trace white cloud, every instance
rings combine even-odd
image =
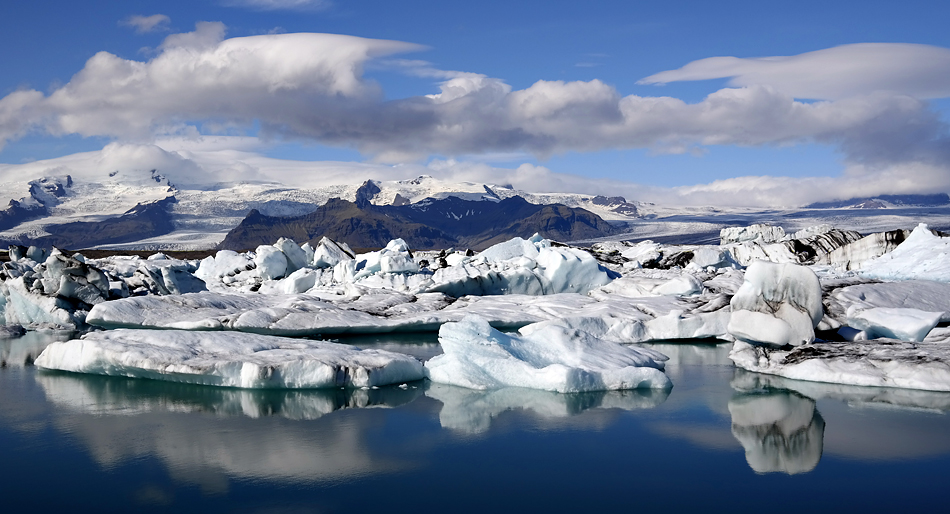
[[[950,176],[950,143],[947,126],[923,101],[910,95],[879,91],[812,103],[797,101],[779,85],[749,85],[719,90],[695,104],[669,97],[622,96],[615,88],[600,81],[541,81],[517,91],[501,80],[474,73],[438,70],[425,61],[386,59],[383,65],[421,76],[444,79],[437,93],[387,101],[378,85],[362,76],[363,66],[391,55],[425,49],[415,44],[338,35],[298,33],[224,39],[225,27],[219,23],[198,23],[194,32],[168,36],[153,59],[145,62],[123,59],[104,51],[94,55],[68,83],[47,96],[37,91],[19,91],[0,99],[0,143],[31,131],[113,137],[123,141],[152,141],[157,135],[196,133],[195,126],[218,127],[228,133],[258,124],[263,138],[293,139],[354,146],[378,162],[408,162],[435,154],[447,156],[526,152],[543,157],[557,152],[644,148],[659,152],[699,152],[708,145],[783,145],[815,142],[840,147],[849,165],[865,176],[884,176],[882,170],[901,170],[928,178],[939,170]],[[697,198],[716,193],[748,198],[743,188],[753,180],[677,192],[676,198]],[[810,75],[818,85],[842,83]],[[809,190],[821,194],[821,185]],[[934,49],[940,56],[950,50]]]
[[[168,30],[170,22],[170,18],[162,14],[155,14],[150,16],[140,15],[133,15],[120,21],[119,24],[125,26],[133,27],[137,33],[144,33]]]
[[[639,84],[665,84],[671,82],[731,78],[730,86],[766,85],[795,98],[812,99],[839,99],[884,91],[926,99],[950,97],[950,49],[927,45],[891,43],[863,43],[846,45],[790,56],[779,56],[755,58],[713,57],[694,61],[678,69],[661,72],[642,79]]]
[[[316,11],[325,9],[333,4],[328,0],[222,0],[222,5],[234,7],[242,7],[251,9],[268,11],[279,10],[304,11]]]

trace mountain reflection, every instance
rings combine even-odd
[[[779,472],[790,474],[809,472],[816,467],[821,457],[825,424],[817,410],[814,400],[789,391],[774,390],[762,393],[740,394],[730,400],[728,406],[732,419],[732,433],[745,449],[746,459],[751,468],[758,473]]]
[[[425,394],[443,403],[439,418],[441,427],[471,433],[480,433],[488,430],[493,420],[503,412],[517,410],[529,411],[548,421],[572,417],[593,409],[611,409],[632,410],[653,408],[663,403],[671,393],[667,390],[646,389],[566,394],[522,388],[506,388],[491,390],[475,390],[440,384],[430,384]],[[600,420],[591,419],[595,424]]]

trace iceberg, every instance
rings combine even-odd
[[[800,380],[862,386],[907,388],[934,391],[950,391],[950,347],[943,343],[917,343],[883,339],[853,342],[816,342],[789,350],[782,350],[751,345],[740,341],[735,342],[730,357],[738,367],[750,371]]]
[[[743,284],[731,300],[732,313],[728,326],[728,332],[739,340],[749,342],[780,347],[788,345],[798,346],[814,341],[814,329],[823,318],[823,309],[820,283],[815,273],[806,267],[792,264],[778,264],[756,260],[746,271]]]
[[[922,342],[937,324],[945,313],[941,312],[936,313],[904,308],[888,308],[880,307],[861,310],[851,313],[848,318],[849,325],[853,328],[863,331],[868,339],[883,338],[890,338],[905,341]]]
[[[440,328],[439,337],[444,353],[429,360],[425,365],[427,377],[434,382],[476,389],[489,389],[505,387],[519,387],[567,393],[645,388],[667,389],[673,386],[662,370],[665,356],[645,348],[628,347],[596,338],[583,331],[569,329],[553,324],[525,335],[519,334],[505,334],[493,328],[483,319],[470,316],[459,322],[445,324]]]
[[[408,382],[424,378],[422,363],[407,355],[378,350],[364,350],[343,344],[240,333],[179,331],[121,330],[87,333],[83,338],[50,344],[36,359],[35,364],[39,368],[83,373],[155,379],[176,382],[243,388],[293,388],[368,387]]]
[[[867,278],[883,280],[930,280],[942,282],[950,282],[950,238],[937,236],[924,224],[919,224],[903,242],[892,251],[866,263],[860,271],[860,275]]]
[[[940,322],[950,322],[950,283],[938,282],[926,280],[908,280],[899,282],[871,283],[850,285],[832,290],[825,298],[828,314],[843,323],[847,324],[848,313],[871,308],[904,308],[941,313]]]

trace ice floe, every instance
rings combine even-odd
[[[146,378],[176,382],[246,388],[299,388],[368,387],[407,382],[423,378],[422,364],[411,356],[378,350],[365,350],[342,344],[250,334],[183,331],[113,330],[104,332],[92,332],[78,339],[50,344],[34,362],[39,368],[94,374]]]
[[[784,350],[752,345],[739,341],[735,343],[730,357],[738,367],[755,372],[775,375],[798,380],[880,387],[894,387],[938,391],[950,391],[950,347],[943,343],[918,343],[884,339],[853,342],[817,342],[788,350]]]
[[[475,389],[487,389],[505,387],[519,387],[560,392],[576,392],[652,388],[668,388],[673,385],[662,370],[663,355],[647,349],[623,346],[596,338],[586,332],[552,324],[525,334],[505,334],[494,329],[483,319],[471,316],[459,322],[443,324],[439,332],[439,340],[445,353],[429,360],[425,365],[428,378],[434,382],[455,385]]]

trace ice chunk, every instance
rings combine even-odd
[[[730,356],[737,366],[746,370],[800,380],[877,387],[895,387],[936,391],[950,391],[950,350],[945,343],[914,343],[883,339],[853,342],[817,342],[795,348],[789,351],[750,345],[740,341],[736,342]]]
[[[156,379],[177,382],[244,388],[296,388],[369,387],[423,379],[422,363],[410,356],[379,350],[365,350],[342,344],[241,333],[133,330],[114,330],[87,334],[80,339],[50,344],[35,361],[37,367],[82,373]]]
[[[288,260],[285,254],[274,246],[266,245],[262,245],[257,248],[255,252],[254,262],[259,272],[262,279],[267,280],[282,278],[287,274],[288,266]]]
[[[701,293],[703,290],[703,284],[696,278],[688,273],[670,280],[655,287],[651,292],[661,295],[668,295],[687,296]]]
[[[950,323],[950,284],[924,280],[911,280],[898,282],[857,284],[836,289],[825,297],[829,315],[847,324],[847,314],[858,309],[866,309],[879,307],[892,308],[908,308],[931,312],[943,312],[940,321]]]
[[[720,234],[720,240],[722,245],[739,242],[751,242],[770,243],[782,240],[786,234],[782,227],[765,224],[755,224],[745,227],[730,227],[721,229]]]
[[[313,265],[318,268],[334,267],[341,262],[354,259],[353,254],[349,247],[344,244],[338,243],[324,236],[313,251]]]
[[[829,253],[820,257],[815,263],[822,264],[830,264],[845,270],[853,270],[862,268],[870,261],[892,251],[910,235],[910,230],[894,230],[885,232],[875,233],[835,249]]]
[[[439,331],[440,343],[445,353],[426,362],[426,374],[433,382],[450,384],[475,389],[486,389],[510,386],[561,392],[573,392],[651,388],[669,388],[673,385],[662,371],[662,364],[655,359],[656,353],[641,348],[627,347],[595,338],[585,332],[568,330],[553,324],[528,336],[502,333],[494,329],[483,319],[470,316],[457,323],[446,323]]]
[[[419,266],[414,261],[407,245],[402,239],[396,239],[389,242],[386,247],[379,251],[362,254],[357,257],[358,262],[356,267],[357,271],[352,280],[357,280],[378,273],[414,273],[419,271]]]
[[[823,318],[823,310],[819,280],[813,271],[806,267],[792,264],[778,264],[757,260],[746,270],[744,282],[731,301],[732,313],[728,327],[729,333],[738,339],[744,341],[778,346],[806,344],[814,340],[814,328]]]
[[[731,253],[720,248],[712,247],[701,247],[693,250],[693,257],[689,264],[699,269],[705,269],[711,267],[716,269],[723,268],[738,268],[739,264],[734,260]]]
[[[504,261],[491,263],[481,260],[436,270],[432,277],[433,285],[428,291],[445,293],[457,297],[468,295],[524,294],[537,295],[567,293],[583,293],[612,281],[611,275],[587,252],[571,248],[541,246],[536,260],[523,256]]]
[[[928,312],[915,309],[901,308],[889,308],[881,307],[861,310],[853,310],[848,317],[849,325],[866,333],[869,339],[880,338],[890,338],[905,341],[921,342],[938,323],[944,313],[940,312]]]
[[[302,293],[314,287],[319,273],[310,268],[302,268],[292,273],[280,282],[281,293],[290,294]]]
[[[913,280],[917,279],[950,282],[950,239],[934,235],[925,224],[920,224],[899,246],[889,253],[885,254],[880,257],[865,264],[860,272],[863,277],[885,280]]]
[[[812,400],[794,393],[782,391],[772,391],[766,394],[759,393],[738,395],[729,401],[728,408],[732,418],[732,433],[745,449],[746,459],[751,468],[758,473],[779,472],[794,474],[809,472],[816,467],[822,455],[824,423]]]
[[[539,254],[538,249],[533,242],[517,237],[512,239],[492,246],[478,254],[477,258],[489,262],[501,262],[520,257],[526,257],[529,259],[537,259]]]
[[[285,256],[287,260],[287,275],[297,270],[308,266],[312,261],[308,259],[307,252],[291,239],[285,238],[279,238],[274,247],[280,250]]]

